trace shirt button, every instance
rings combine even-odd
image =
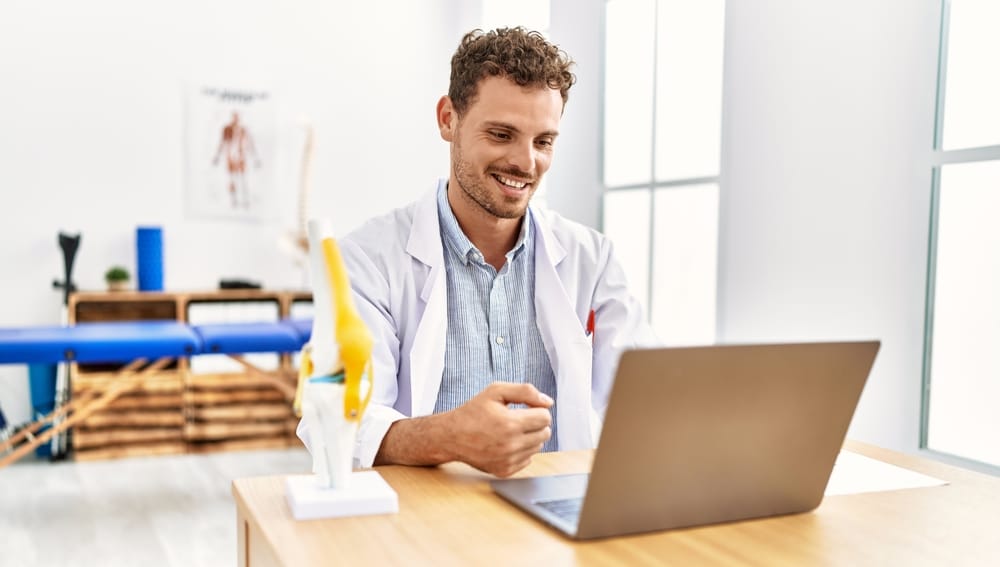
[[[496,339],[496,343],[499,345],[503,345],[504,343],[504,338],[501,336],[497,336]]]

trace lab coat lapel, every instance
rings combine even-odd
[[[424,282],[415,279],[415,285],[421,286],[417,312],[420,318],[409,354],[410,360],[411,416],[428,415],[433,412],[442,377],[445,353],[447,324],[447,311],[446,280],[437,209],[437,189],[421,200],[416,209],[406,250],[416,260],[426,265],[430,269]],[[447,181],[441,179],[438,188]]]
[[[533,212],[532,216],[536,230],[535,261],[535,304],[538,326],[556,378],[557,390],[556,404],[558,441],[560,451],[593,448],[596,443],[593,435],[590,384],[592,365],[592,345],[566,293],[555,266],[564,260],[566,253],[541,215]]]

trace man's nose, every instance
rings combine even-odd
[[[528,176],[533,176],[534,172],[537,155],[537,151],[532,143],[520,143],[512,145],[508,157],[508,161],[510,166]]]

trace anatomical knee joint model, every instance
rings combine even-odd
[[[309,224],[309,251],[314,313],[311,339],[303,350],[296,399],[296,409],[301,409],[318,485],[324,488],[347,489],[351,478],[354,448],[361,420],[371,395],[373,378],[371,357],[373,342],[371,333],[359,315],[352,300],[349,279],[337,244],[331,233],[328,223],[312,220]]]

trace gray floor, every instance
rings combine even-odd
[[[239,477],[308,472],[310,459],[303,448],[283,450],[236,452],[201,455],[165,456],[78,463],[71,462],[23,461],[0,470],[0,566],[20,567],[73,565],[116,566],[228,566],[236,563],[235,508],[231,494],[231,481]]]

